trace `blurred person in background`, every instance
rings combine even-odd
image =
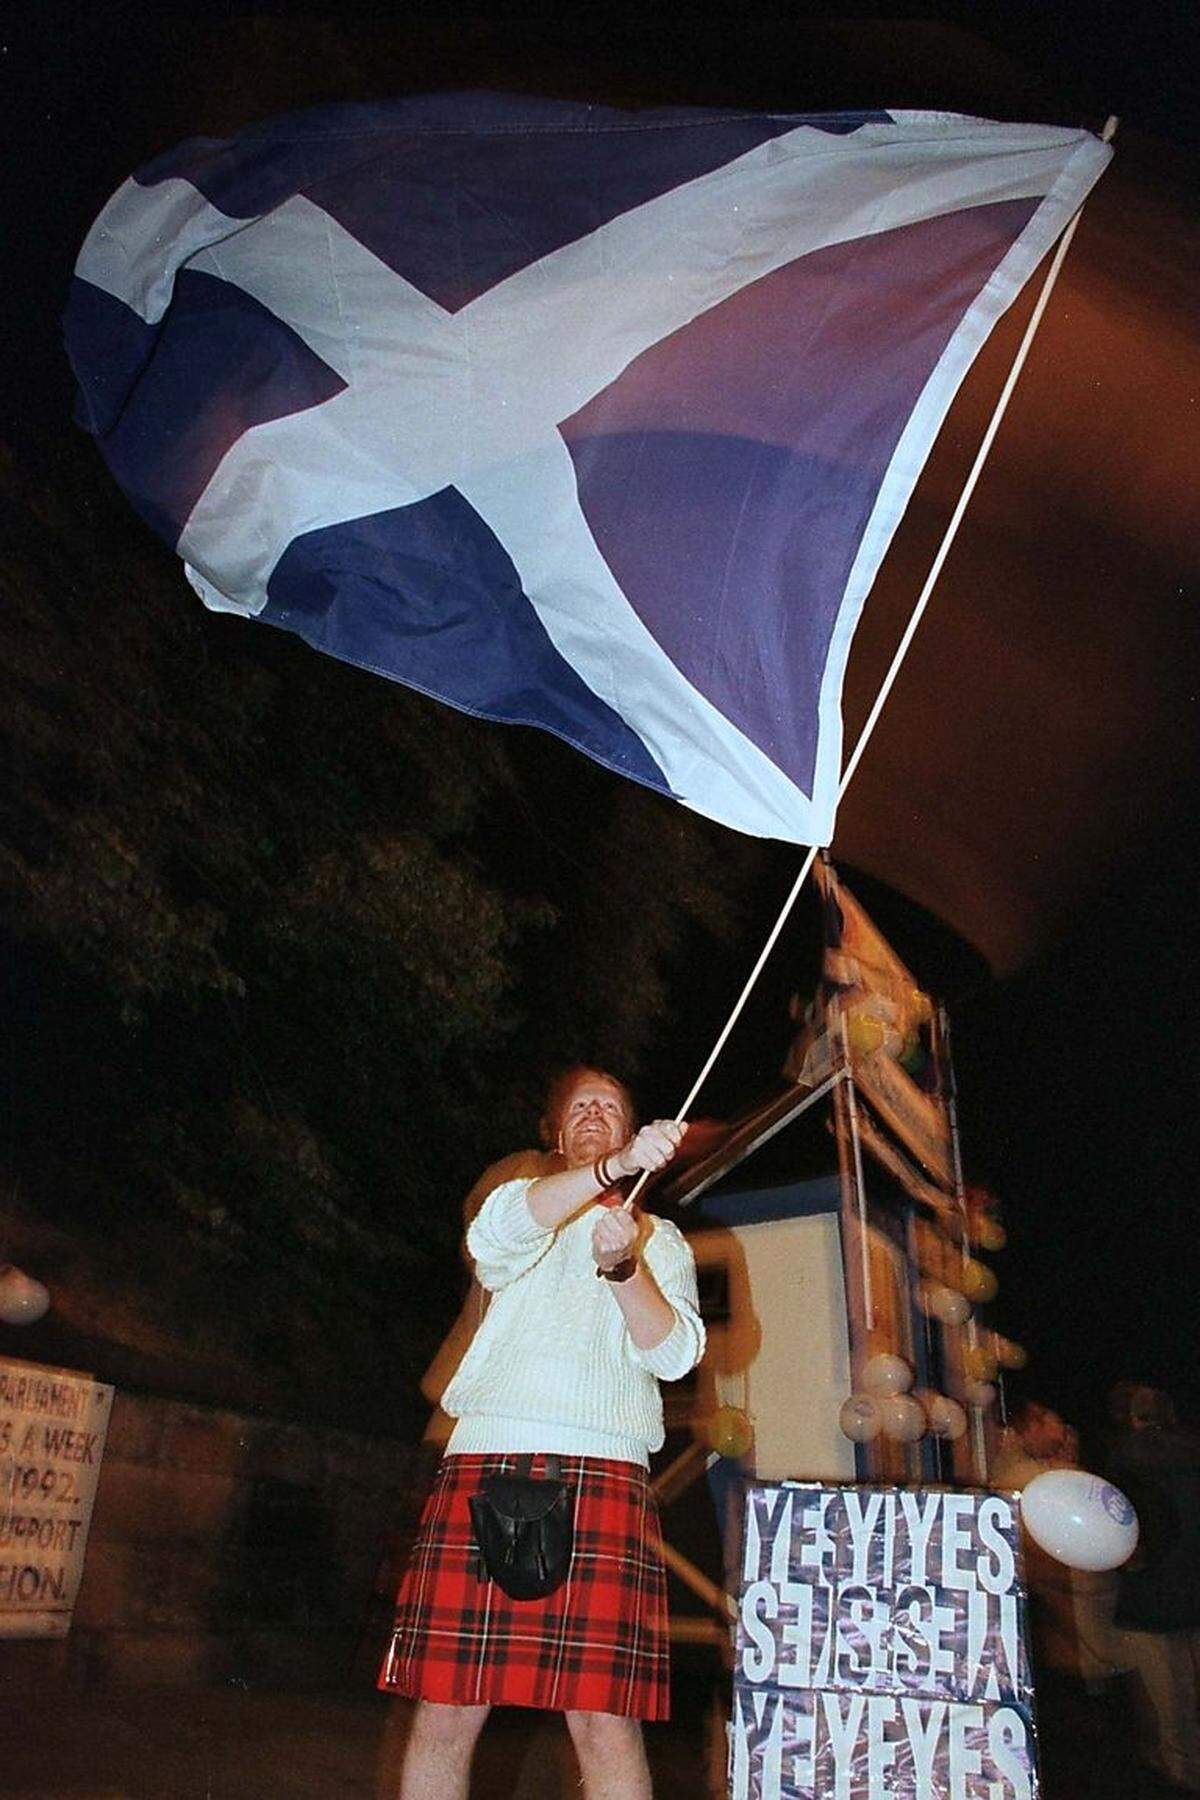
[[[1019,1491],[1036,1475],[1052,1468],[1078,1467],[1078,1434],[1054,1409],[1034,1400],[1024,1400],[1009,1412],[992,1465],[993,1486]]]
[[[1131,1676],[1139,1750],[1144,1762],[1171,1791],[1200,1793],[1200,1437],[1179,1426],[1171,1396],[1149,1384],[1122,1380],[1110,1394],[1110,1434],[1107,1474],[1135,1505],[1140,1523],[1139,1548],[1119,1574],[1116,1617],[1118,1655]]]
[[[1049,1680],[1083,1685],[1090,1694],[1101,1690],[1118,1672],[1111,1631],[1117,1593],[1115,1573],[1073,1570],[1049,1554],[1023,1532],[1023,1559],[1029,1600],[1033,1654],[1043,1697]],[[1020,1492],[1037,1476],[1053,1469],[1080,1467],[1078,1433],[1051,1407],[1028,1399],[1011,1410],[992,1464],[991,1482],[995,1488]]]

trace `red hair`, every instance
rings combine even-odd
[[[547,1087],[539,1130],[542,1143],[551,1150],[556,1147],[563,1114],[574,1090],[583,1079],[601,1079],[612,1084],[622,1095],[631,1130],[636,1125],[637,1111],[632,1094],[627,1085],[608,1072],[590,1065],[580,1063],[571,1066],[553,1077]]]

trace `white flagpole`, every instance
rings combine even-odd
[[[1081,217],[1082,204],[1065,228],[1052,259],[1036,303],[983,438],[925,582],[857,742],[843,770],[836,799],[839,808],[866,749],[929,602],[993,444]],[[814,845],[809,852],[745,984],[703,1066],[675,1116],[677,1122],[683,1122],[726,1043],[797,900],[819,850]],[[1101,133],[1101,141],[1111,142],[1119,123],[1116,115],[1110,115]],[[624,1204],[630,1207],[649,1176],[642,1173]]]

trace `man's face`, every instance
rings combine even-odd
[[[617,1084],[605,1076],[588,1074],[578,1081],[568,1095],[560,1118],[558,1146],[569,1167],[581,1167],[595,1161],[597,1157],[620,1148],[633,1132],[624,1094]]]

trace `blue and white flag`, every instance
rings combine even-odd
[[[639,112],[474,94],[322,109],[217,140],[193,140],[140,170],[103,209],[80,254],[66,324],[84,420],[130,500],[177,550],[206,605],[267,619],[333,654],[481,715],[553,731],[601,762],[742,831],[805,843],[830,840],[841,756],[840,693],[851,637],[864,600],[951,400],[985,336],[1101,173],[1110,151],[1086,132],[910,112],[819,116]]]

